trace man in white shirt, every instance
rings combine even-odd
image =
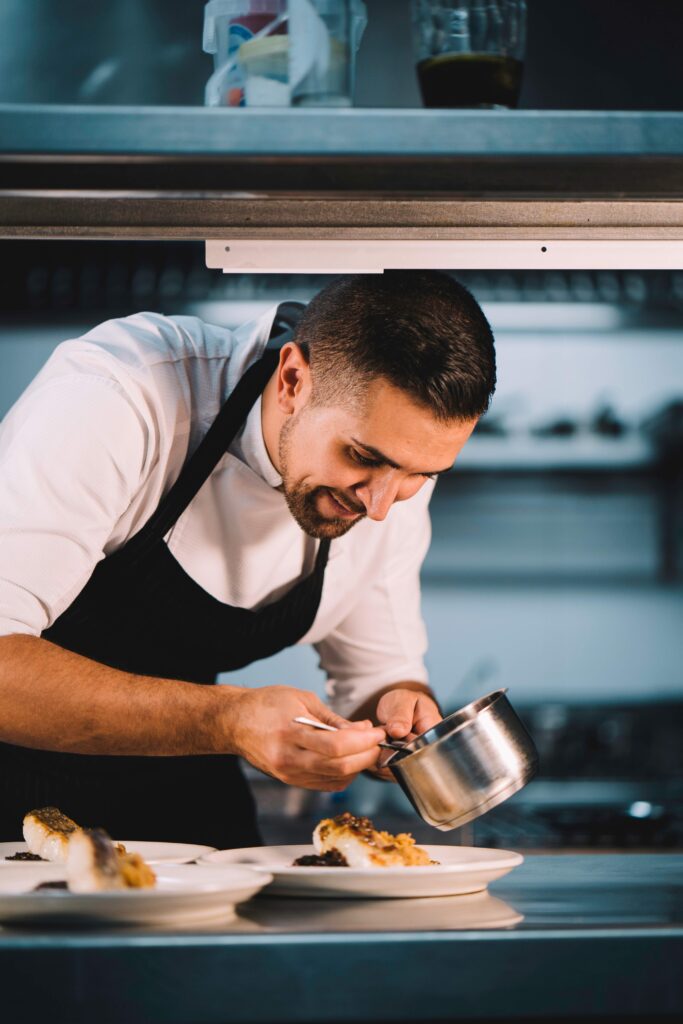
[[[419,569],[429,542],[428,504],[435,476],[452,465],[494,392],[495,362],[490,328],[472,296],[452,279],[433,272],[338,279],[315,297],[280,350],[267,348],[277,310],[233,332],[190,318],[145,313],[106,323],[59,347],[4,420],[0,438],[0,830],[9,839],[32,803],[54,803],[86,824],[102,822],[115,834],[240,846],[258,841],[252,806],[235,754],[287,783],[323,790],[342,790],[361,770],[376,770],[381,739],[421,733],[441,719],[423,664],[426,641],[419,605]],[[286,686],[239,687],[239,668],[296,642],[315,644],[327,677],[331,709],[310,692]],[[320,732],[293,721],[303,714],[339,729]],[[233,671],[235,685],[209,686],[222,671]],[[216,793],[221,793],[233,812],[216,816]]]

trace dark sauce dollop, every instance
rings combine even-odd
[[[293,866],[348,867],[348,863],[342,854],[336,850],[332,850],[320,855],[305,855],[297,859],[293,862]]]
[[[25,851],[21,851],[11,855],[7,855],[4,860],[13,861],[28,861],[43,862],[44,860],[41,856]]]

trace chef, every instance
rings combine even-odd
[[[431,271],[337,278],[301,312],[288,303],[233,331],[189,317],[142,313],[111,321],[59,346],[0,426],[0,839],[18,838],[25,811],[53,804],[82,824],[105,826],[114,836],[195,842],[230,848],[259,843],[254,806],[238,757],[285,783],[323,791],[343,790],[360,772],[378,770],[379,741],[421,733],[441,719],[422,660],[427,644],[420,614],[419,570],[430,539],[428,503],[437,475],[450,469],[490,400],[496,382],[493,340],[487,321],[469,292],[449,277]],[[264,676],[261,687],[240,686],[240,669],[296,643],[314,644],[326,675],[329,706],[309,691]],[[293,721],[303,715],[338,728],[320,731]],[[230,673],[227,685],[214,686],[218,673]]]

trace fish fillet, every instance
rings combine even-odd
[[[334,818],[321,820],[313,834],[313,842],[317,855],[323,855],[336,850],[350,868],[374,868],[404,866],[428,866],[434,864],[425,850],[416,845],[411,835],[404,833],[395,835],[375,829],[370,819],[345,813]]]
[[[150,887],[155,884],[156,876],[140,855],[133,853],[122,853],[103,829],[81,829],[74,834],[69,842],[66,863],[67,884],[70,891],[84,893]]]
[[[66,861],[69,843],[74,834],[79,830],[79,826],[71,819],[54,807],[48,807],[27,812],[23,820],[23,835],[28,848],[29,852],[46,860],[61,863]]]

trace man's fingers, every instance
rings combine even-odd
[[[418,735],[426,731],[442,719],[435,702],[428,695],[414,691],[397,689],[384,695],[378,704],[377,715],[380,722],[384,723],[388,734],[394,739],[405,739],[411,734]]]
[[[390,700],[383,698],[378,707],[378,717],[380,721],[386,723],[386,732],[393,738],[405,738],[410,732],[413,726],[413,719],[417,701],[416,696],[410,691],[397,691],[393,694],[385,696],[394,698]]]
[[[416,705],[413,728],[416,734],[419,735],[432,728],[442,720],[442,716],[438,707],[434,701],[428,696],[420,696]]]
[[[386,739],[385,729],[381,728],[346,729],[335,732],[330,732],[326,730],[318,730],[306,725],[297,725],[296,742],[300,748],[315,752],[326,759],[331,760],[372,750],[377,756],[377,745]]]
[[[348,784],[361,772],[375,766],[377,759],[377,752],[376,747],[362,752],[331,759],[327,759],[312,751],[300,751],[297,760],[297,769],[303,774],[316,778],[320,778],[326,782],[335,781]]]
[[[340,716],[315,696],[311,694],[307,709],[309,716],[325,724],[338,729],[364,729],[372,726],[372,722],[353,722]]]
[[[432,728],[442,720],[442,716],[436,710],[433,715],[421,714],[416,720],[414,724],[414,732],[415,736],[420,735]]]
[[[407,719],[394,718],[387,723],[387,732],[392,738],[399,739],[407,737],[411,730],[412,722]]]

